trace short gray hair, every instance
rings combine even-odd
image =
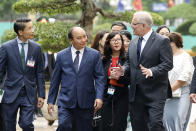
[[[137,16],[139,24],[140,23],[146,24],[149,28],[150,27],[151,28],[153,24],[152,16],[147,12],[145,11],[139,11],[135,13],[134,12],[134,17]]]

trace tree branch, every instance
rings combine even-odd
[[[100,13],[103,17],[112,18],[116,18],[120,16],[118,14],[110,13],[105,13],[103,9],[99,8],[95,8],[95,11]]]

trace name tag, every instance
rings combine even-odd
[[[32,67],[34,67],[35,63],[35,61],[33,60],[28,60],[27,62],[27,66]]]
[[[1,102],[4,94],[4,90],[0,89],[0,104]]]
[[[115,89],[113,87],[109,87],[107,93],[107,94],[112,95],[114,95]]]

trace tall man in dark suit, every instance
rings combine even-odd
[[[190,100],[193,102],[191,103],[196,103],[196,65],[195,67],[194,74],[193,75],[191,85],[190,96]]]
[[[100,53],[93,49],[87,47],[87,36],[85,31],[80,27],[73,27],[68,34],[68,37],[72,45],[69,47],[61,51],[57,54],[56,62],[52,79],[49,92],[48,99],[48,111],[50,115],[54,109],[54,104],[55,104],[60,84],[61,84],[61,88],[59,93],[57,102],[58,106],[58,117],[59,123],[57,131],[72,131],[72,120],[74,120],[75,130],[78,131],[92,131],[92,125],[93,113],[100,109],[102,105],[102,98],[104,90],[104,72]]]
[[[172,69],[173,65],[173,58],[169,40],[161,36],[153,31],[151,27],[153,23],[152,18],[150,14],[142,11],[143,12],[136,12],[133,17],[131,25],[133,29],[133,33],[138,36],[131,41],[129,49],[127,56],[127,62],[123,68],[122,66],[118,72],[117,70],[116,78],[124,73],[130,73],[130,98],[129,96],[130,104],[130,115],[133,131],[165,131],[162,120],[163,116],[163,111],[165,103],[167,96],[167,92],[169,84],[168,81],[168,71]]]
[[[41,46],[31,40],[34,36],[34,28],[32,23],[30,19],[24,19],[18,19],[14,24],[14,30],[17,34],[17,38],[14,39],[3,44],[0,49],[0,83],[2,83],[5,71],[6,71],[6,76],[3,87],[4,91],[4,96],[2,102],[2,108],[3,126],[5,131],[16,131],[16,119],[18,110],[20,109],[19,118],[19,126],[25,131],[33,131],[34,127],[32,123],[33,121],[33,116],[36,103],[38,107],[42,107],[44,102],[45,93],[45,89],[43,69]],[[38,101],[37,99],[38,96]]]
[[[192,79],[191,85],[190,96],[190,100],[194,103],[196,103],[196,56],[194,56],[193,59],[193,63],[195,67],[194,73]]]

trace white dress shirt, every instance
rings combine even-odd
[[[73,47],[73,46],[72,44],[71,49],[72,57],[73,63],[76,57],[77,56],[76,51],[79,51],[77,50]],[[80,51],[79,56],[79,62],[78,69],[79,69],[81,61],[83,56],[84,50],[84,48],[80,49],[82,50],[79,50]]]
[[[148,33],[146,33],[143,37],[141,48],[140,57],[141,55],[141,54],[149,38],[153,31],[152,32],[152,28]],[[151,72],[150,73],[151,78],[153,75],[152,71],[149,69],[147,69]]]
[[[28,40],[27,40],[24,45],[25,57],[25,61],[26,61],[28,50]],[[21,43],[23,43],[17,36],[17,41],[20,54],[21,52],[22,47]]]
[[[150,31],[143,36],[143,38],[142,42],[140,56],[142,52],[147,42],[147,41],[152,33],[152,28]]]

